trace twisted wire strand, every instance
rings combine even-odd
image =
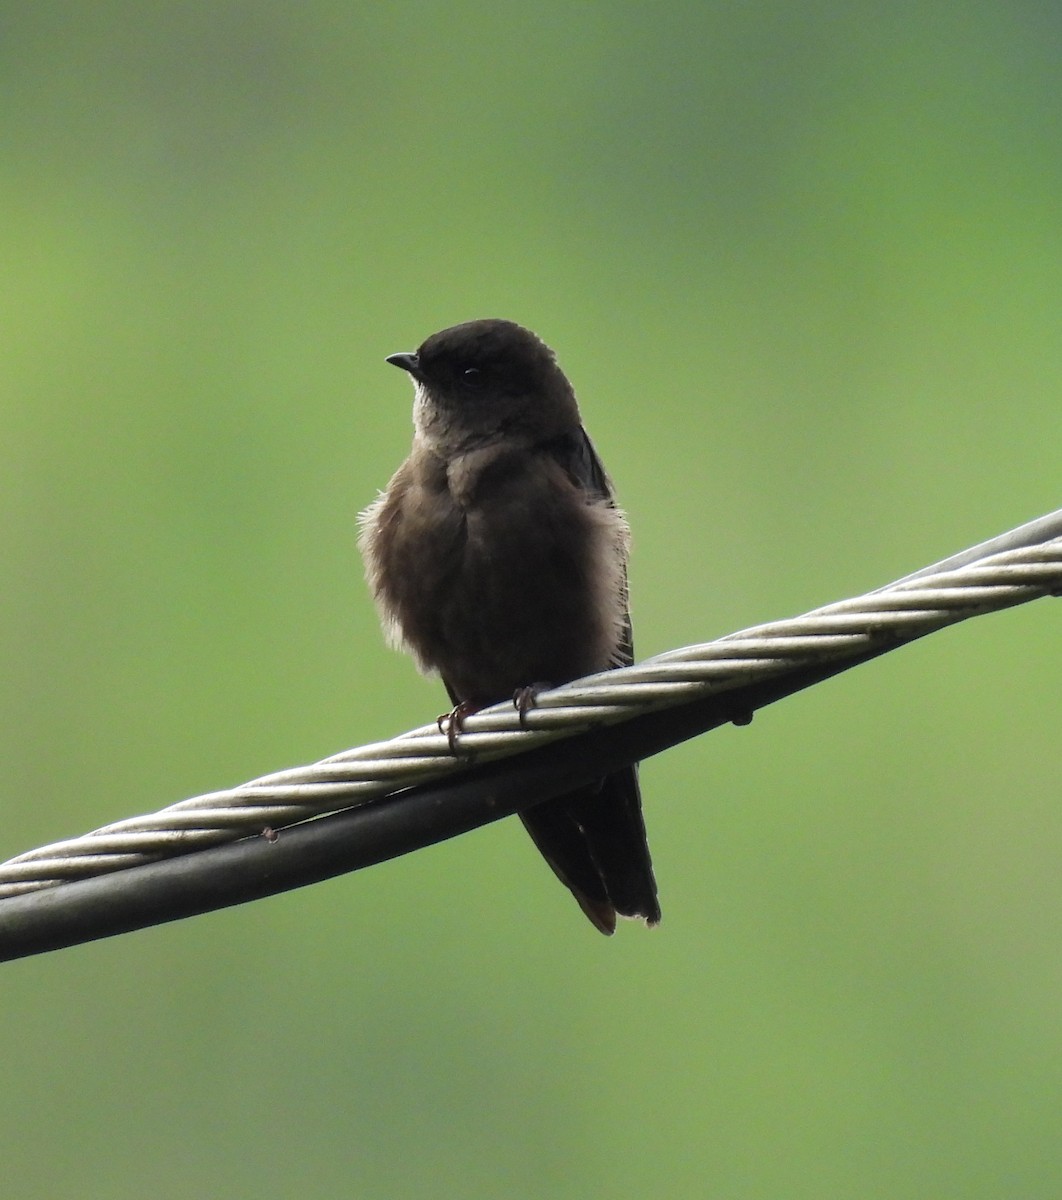
[[[827,605],[795,618],[759,625],[707,643],[669,651],[630,667],[603,672],[539,694],[523,722],[511,703],[498,704],[465,719],[455,755],[438,725],[424,726],[390,740],[347,750],[308,766],[275,772],[230,789],[218,790],[173,804],[157,812],[115,822],[87,834],[28,851],[0,865],[0,899],[153,861],[280,828],[463,771],[470,764],[508,757],[597,726],[615,724],[643,713],[689,702],[816,665],[833,663],[897,646],[973,616],[1002,609],[1062,591],[1062,535],[1028,545],[1021,538],[1061,532],[1060,512],[878,590]],[[1002,544],[1016,547],[966,561],[975,553]]]

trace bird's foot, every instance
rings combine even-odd
[[[458,737],[462,731],[464,722],[467,717],[481,710],[485,705],[472,701],[462,701],[457,704],[447,713],[442,714],[436,719],[439,732],[446,735],[450,752],[456,756],[458,752]]]
[[[548,682],[541,681],[518,688],[513,695],[513,703],[518,713],[520,728],[527,729],[526,713],[536,706],[538,693],[548,690],[554,685]]]

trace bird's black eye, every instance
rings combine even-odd
[[[473,367],[465,368],[461,373],[462,381],[467,385],[471,387],[477,387],[480,383],[482,379],[481,371],[477,368]]]

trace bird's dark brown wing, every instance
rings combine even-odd
[[[558,463],[576,486],[592,499],[605,500],[611,507],[615,504],[611,481],[585,429],[580,426],[578,430],[551,440],[543,447]],[[624,637],[617,653],[617,665],[630,665],[633,661],[633,642],[630,616],[628,607],[625,611]],[[623,586],[626,592],[626,573]]]
[[[657,923],[661,916],[644,824],[636,764],[607,776],[594,785],[542,803],[519,814],[537,848],[598,929],[607,934],[614,932],[617,914]],[[590,498],[614,501],[610,482],[587,434],[582,430],[549,443],[547,449],[577,486]],[[625,635],[617,656],[617,666],[633,662],[633,643],[629,613],[625,622]]]
[[[617,915],[643,919],[654,925],[660,920],[660,911],[644,825],[636,765],[632,765],[578,790],[543,802],[519,814],[537,848],[560,880],[569,889],[590,921],[605,934],[614,933]],[[588,499],[614,502],[610,482],[587,434],[581,429],[537,447],[553,457]],[[629,613],[614,665],[624,665],[634,660]],[[460,696],[444,678],[452,703],[469,698]]]

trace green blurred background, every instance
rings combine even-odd
[[[529,324],[556,348],[634,524],[637,646],[642,656],[857,593],[1059,506],[1062,364],[1062,9],[1041,3],[360,5],[310,3],[0,4],[0,381],[0,734],[4,772],[0,856],[424,723],[442,707],[442,689],[384,648],[354,549],[354,516],[384,484],[408,446],[410,389],[382,359],[454,321],[497,314]],[[373,870],[241,908],[0,968],[0,1158],[5,1196],[310,1197],[1056,1197],[1062,1193],[1062,818],[1057,725],[1059,611],[1045,602],[951,630],[645,764],[643,781],[665,923],[597,937],[512,820]]]

